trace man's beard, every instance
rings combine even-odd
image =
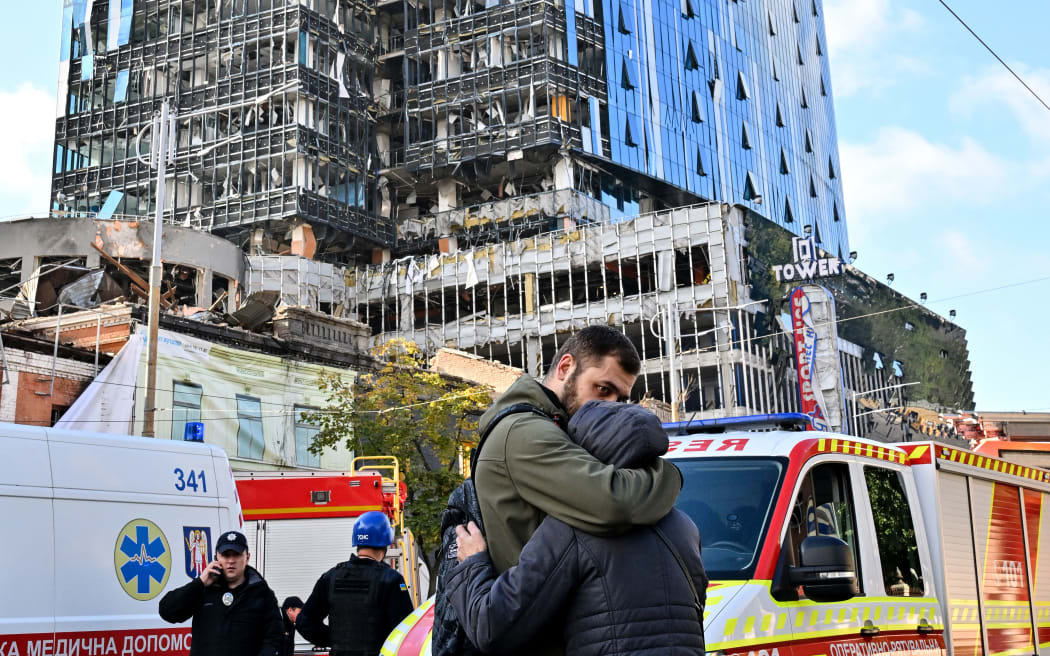
[[[566,410],[569,417],[573,416],[579,408],[577,384],[580,368],[577,366],[566,380],[563,390],[563,396],[561,400]]]

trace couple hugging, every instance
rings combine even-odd
[[[702,619],[707,581],[700,555],[700,537],[694,522],[673,507],[682,486],[682,476],[673,464],[660,458],[668,449],[668,439],[657,417],[640,406],[625,404],[641,365],[636,349],[622,333],[606,326],[590,326],[575,334],[561,347],[542,385],[525,374],[480,419],[481,442],[475,452],[471,478],[453,494],[441,525],[448,548],[441,556],[432,648],[434,656],[486,653],[641,655],[646,654],[704,654]]]

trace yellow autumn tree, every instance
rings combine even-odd
[[[327,399],[324,409],[307,417],[320,428],[310,449],[314,452],[342,443],[357,456],[391,455],[397,458],[404,473],[407,490],[404,518],[407,526],[416,538],[430,572],[436,572],[436,551],[440,545],[440,518],[450,494],[463,480],[460,465],[461,448],[476,442],[477,421],[491,401],[491,389],[446,378],[428,368],[423,354],[416,344],[402,339],[393,339],[374,347],[371,353],[380,365],[377,371],[360,375],[351,382],[337,375],[323,376],[319,384]]]

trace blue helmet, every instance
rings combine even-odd
[[[360,546],[380,548],[388,548],[394,541],[394,533],[388,518],[382,511],[370,511],[361,515],[356,521],[353,528],[352,546],[356,547]]]

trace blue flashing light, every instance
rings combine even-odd
[[[667,422],[662,425],[669,434],[680,434],[722,432],[729,430],[756,430],[787,429],[801,430],[811,425],[811,418],[801,413],[773,413],[711,419],[697,419],[689,421],[673,422]]]
[[[184,441],[195,442],[204,442],[204,424],[201,422],[186,422],[184,430]]]

